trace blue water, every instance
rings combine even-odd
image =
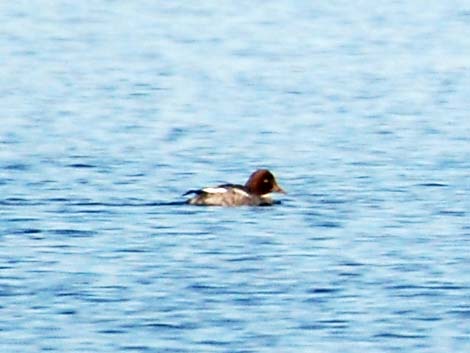
[[[0,314],[0,352],[257,352],[470,352],[470,2],[460,1],[356,1],[194,2],[124,1],[3,1],[0,5]],[[263,208],[198,208],[180,204],[185,190],[225,182],[241,183],[258,167],[271,168],[288,195],[276,195],[282,204]]]

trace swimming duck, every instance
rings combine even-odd
[[[272,173],[266,169],[259,169],[252,173],[245,185],[235,184],[223,184],[216,187],[208,187],[196,190],[190,190],[183,195],[195,194],[196,195],[185,202],[192,205],[221,206],[241,206],[245,205],[252,206],[262,206],[274,204],[274,201],[268,194],[272,192],[286,193],[277,183]]]

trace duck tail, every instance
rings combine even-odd
[[[191,189],[193,190],[189,190],[182,195],[182,196],[186,196],[192,194],[200,195],[203,191],[200,189]]]

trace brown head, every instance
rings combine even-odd
[[[245,188],[249,193],[257,195],[264,195],[273,192],[286,193],[277,183],[274,176],[269,170],[265,169],[259,169],[252,173],[245,185]]]

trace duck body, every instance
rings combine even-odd
[[[277,192],[286,193],[277,183],[272,173],[265,169],[261,169],[254,172],[247,181],[245,185],[235,184],[223,184],[216,187],[208,187],[200,189],[187,191],[183,196],[191,194],[196,195],[186,201],[188,204],[204,206],[266,206],[273,205],[275,202],[268,194],[272,192]]]
[[[273,205],[273,200],[268,196],[263,196],[251,194],[246,191],[243,186],[232,184],[225,184],[215,187],[209,187],[198,190],[191,190],[183,195],[187,195],[193,193],[197,195],[187,200],[187,203],[192,205],[209,206],[240,206],[245,205],[250,206]]]

